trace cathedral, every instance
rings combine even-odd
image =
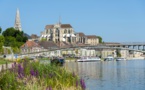
[[[67,45],[65,44],[70,45],[81,45],[79,44],[84,45],[95,45],[99,44],[99,38],[95,35],[85,35],[85,34],[81,32],[82,33],[76,33],[73,28],[70,24],[61,24],[59,21],[59,23],[51,25],[47,25],[46,24],[45,29],[42,33],[41,31],[40,40],[51,41],[52,41],[58,45],[61,46],[64,44]]]
[[[42,33],[41,31],[41,37],[40,38],[41,40],[44,39],[48,41],[54,41],[55,43],[59,43],[64,42],[73,44],[76,43],[76,36],[74,31],[71,25],[69,24],[63,24],[59,23],[57,24],[51,25],[47,25],[46,24],[45,29]]]

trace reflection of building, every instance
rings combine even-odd
[[[76,41],[76,34],[75,36],[74,31],[71,25],[69,24],[62,24],[58,23],[60,24],[48,25],[46,25],[45,29],[41,34],[41,35],[40,39],[44,39],[48,41],[54,41],[55,43],[59,43],[63,42],[68,43],[75,43]]]

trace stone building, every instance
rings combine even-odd
[[[58,23],[58,24],[51,25],[47,25],[45,26],[45,30],[42,32],[41,33],[40,39],[43,40],[41,39],[45,39],[47,41],[52,41],[56,43],[60,43],[59,44],[63,42],[67,43],[71,43],[72,44],[76,42],[76,35],[74,33],[73,27],[69,24],[62,24]]]
[[[57,44],[57,46],[65,48],[63,47],[68,47],[66,48],[70,47],[77,46],[81,45],[79,46],[92,45],[97,45],[99,42],[99,38],[95,35],[85,35],[85,34],[81,32],[79,33],[75,33],[74,29],[73,28],[70,24],[61,24],[59,21],[59,23],[51,25],[47,25],[45,26],[45,30],[41,32],[40,39],[41,40],[48,41],[52,41]]]
[[[87,44],[87,38],[85,34],[81,32],[80,33],[76,33],[76,38],[77,36],[76,41],[83,44]]]
[[[95,45],[99,44],[99,38],[95,35],[86,35],[87,39],[87,44],[91,45]]]

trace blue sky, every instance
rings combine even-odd
[[[83,32],[87,35],[94,35],[101,36],[105,42],[145,42],[145,0],[0,0],[0,25],[4,31],[7,27],[13,27],[14,25],[15,17],[16,13],[16,9],[19,8],[22,27],[22,28],[24,32],[30,34],[28,35],[35,34],[40,35],[40,32],[44,30],[46,24],[55,24],[59,21],[59,16],[61,16],[61,22],[64,24],[71,24],[75,31],[78,32]]]

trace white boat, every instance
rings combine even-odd
[[[79,59],[77,59],[77,62],[88,62],[94,61],[98,61],[102,60],[98,57],[82,57]]]
[[[114,60],[114,57],[113,56],[109,56],[105,58],[104,57],[104,61],[109,61]]]
[[[127,60],[124,58],[119,57],[115,59],[117,60],[115,61]]]

